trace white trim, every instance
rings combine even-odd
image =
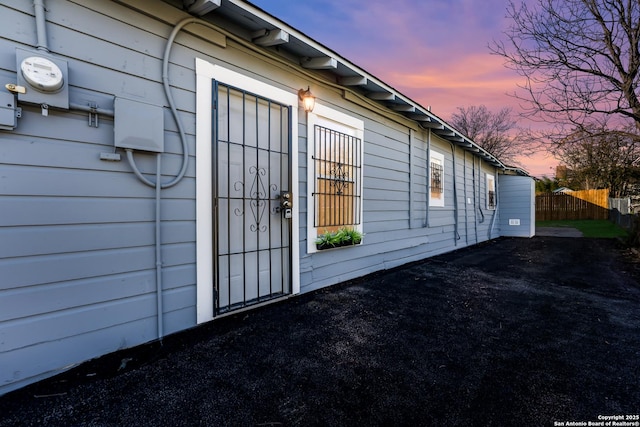
[[[313,253],[317,252],[315,241],[317,234],[317,228],[313,226],[315,219],[315,203],[310,189],[315,180],[312,155],[313,156],[315,148],[315,143],[314,126],[318,124],[360,139],[361,143],[361,163],[359,180],[360,184],[359,194],[363,195],[364,143],[364,122],[354,117],[320,104],[316,103],[313,112],[307,113],[307,181],[308,185],[307,198],[307,253]],[[356,229],[361,232],[363,231],[363,225],[364,201],[361,195],[360,207],[361,215],[360,225]]]
[[[435,161],[439,163],[442,167],[443,171],[441,179],[442,181],[442,190],[441,197],[437,198],[433,197],[431,191],[431,176],[432,172],[431,168],[431,164],[429,164],[429,176],[427,177],[428,183],[428,187],[429,207],[445,207],[445,179],[446,171],[445,156],[437,151],[430,150],[430,163]]]
[[[294,196],[291,230],[292,234],[291,254],[292,268],[292,294],[300,293],[299,241],[298,170],[298,93],[288,92],[265,83],[198,58],[196,59],[196,234],[197,292],[197,324],[214,319],[214,305],[213,285],[214,281],[213,260],[213,228],[212,211],[213,207],[212,170],[212,130],[211,113],[212,79],[250,91],[256,94],[291,107],[291,135],[292,145],[290,154],[291,162],[291,176],[292,186],[290,190]]]

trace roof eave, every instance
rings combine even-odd
[[[265,43],[278,42],[278,48],[287,50],[287,45],[290,45],[289,52],[300,57],[300,66],[308,69],[323,70],[334,74],[338,83],[344,87],[357,93],[393,112],[400,114],[425,129],[430,129],[439,136],[482,158],[497,167],[505,170],[509,167],[484,149],[426,108],[393,88],[340,55],[265,11],[245,0],[221,0],[221,6],[214,10],[214,14],[233,13],[237,23],[244,24],[250,33],[257,36],[252,41],[258,45],[265,47]],[[240,16],[237,12],[238,8],[243,11]]]

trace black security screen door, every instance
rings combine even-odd
[[[291,292],[291,220],[284,218],[280,208],[282,193],[291,190],[290,162],[291,116],[289,107],[242,90],[215,81],[213,92],[214,106],[213,114],[214,156],[213,164],[217,167],[214,173],[214,245],[216,281],[215,288],[217,314],[245,307],[285,295]]]

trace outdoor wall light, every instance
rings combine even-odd
[[[315,96],[311,92],[308,86],[307,90],[301,89],[298,92],[299,99],[302,103],[305,112],[312,112],[315,106]]]

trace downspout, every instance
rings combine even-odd
[[[494,198],[495,196],[495,207],[494,212],[492,218],[491,225],[489,229],[488,239],[491,240],[494,226],[496,218],[498,215],[499,204],[498,189],[498,177],[497,170],[494,176],[495,193]]]
[[[476,158],[472,154],[472,170],[473,192],[473,201],[474,221],[475,243],[477,244],[479,239],[478,232],[478,224],[480,223],[478,220],[476,207],[477,207],[478,200],[476,197],[477,194],[476,189]]]
[[[458,202],[457,193],[457,177],[456,156],[456,152],[455,145],[450,141],[451,148],[453,160],[453,177],[454,199],[454,245],[457,246],[458,242],[461,238],[459,234]]]
[[[46,25],[46,15],[45,17],[46,9],[44,4],[44,0],[34,0],[33,2],[35,17],[36,28],[37,44],[36,46],[37,50],[43,51],[49,53],[47,38]]]
[[[464,193],[463,197],[464,213],[465,237],[465,245],[468,246],[469,244],[469,234],[468,205],[467,180],[467,165],[466,161],[467,155],[466,151],[463,151],[463,175]]]
[[[427,183],[426,188],[426,208],[425,221],[422,228],[429,228],[430,226],[429,218],[430,202],[431,176],[430,178],[430,168],[431,136],[431,128],[429,128],[427,135],[427,144],[426,151],[427,149],[426,162],[426,179]]]
[[[414,228],[412,226],[412,217],[414,205],[413,191],[412,190],[414,176],[413,175],[412,159],[413,159],[412,149],[414,138],[414,133],[413,129],[409,128],[409,145],[408,149],[409,165],[409,210],[408,221],[409,219],[408,229]]]
[[[482,209],[481,197],[482,193],[482,184],[481,173],[482,167],[481,160],[482,159],[478,158],[478,199],[477,197],[478,205],[478,210],[481,216],[481,221],[480,219],[479,223],[484,223],[485,219],[485,216]]]

